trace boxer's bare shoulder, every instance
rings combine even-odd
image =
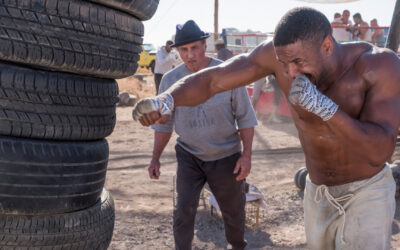
[[[383,122],[389,122],[394,128],[397,127],[400,121],[400,109],[398,108],[400,104],[400,58],[393,52],[391,50],[374,47],[371,50],[361,55],[360,59],[355,66],[355,70],[362,80],[365,85],[365,99],[363,104],[363,108],[360,114],[360,120],[371,121],[380,123]]]
[[[371,46],[371,48],[360,55],[360,57],[355,66],[355,68],[360,75],[364,78],[365,82],[369,83],[370,87],[381,80],[387,80],[389,77],[391,80],[385,82],[392,82],[392,80],[396,80],[392,77],[400,76],[400,70],[399,72],[400,65],[400,61],[398,56],[392,51],[388,49]],[[392,75],[386,75],[390,73]]]

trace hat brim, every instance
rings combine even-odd
[[[208,33],[204,33],[206,34],[200,37],[190,39],[182,41],[181,41],[177,43],[172,44],[170,47],[176,47],[187,44],[197,41],[203,40],[209,38],[210,36],[210,34]]]

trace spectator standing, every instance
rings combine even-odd
[[[180,60],[179,56],[176,52],[172,50],[171,45],[174,43],[170,40],[168,40],[165,45],[160,48],[157,52],[156,56],[156,60],[154,72],[154,78],[156,89],[156,93],[158,93],[161,80],[164,74],[175,67],[178,63]]]
[[[331,23],[332,27],[332,35],[338,43],[339,42],[348,41],[350,36],[348,31],[346,31],[346,25],[344,25],[342,21],[342,17],[340,13],[335,13],[334,15],[334,19]]]
[[[242,250],[247,246],[244,239],[245,221],[245,204],[244,181],[251,169],[251,156],[254,131],[257,121],[245,87],[241,87],[236,89],[219,93],[206,102],[193,107],[178,107],[174,109],[172,117],[166,125],[158,124],[151,127],[155,130],[153,156],[148,170],[150,178],[158,179],[160,175],[160,163],[159,159],[172,134],[174,126],[178,137],[175,149],[177,160],[177,204],[174,214],[174,226],[175,250],[190,250],[194,233],[194,224],[200,193],[206,181],[207,182],[221,209],[227,241],[232,245],[233,249]],[[174,47],[175,45],[184,63],[164,75],[160,87],[160,93],[166,91],[173,83],[195,72],[221,64],[220,60],[205,56],[207,46],[205,41],[210,35],[200,30],[195,21],[189,20],[183,25],[177,25]]]
[[[218,52],[217,58],[220,60],[225,61],[233,57],[233,55],[232,51],[231,51],[225,47],[225,42],[221,39],[219,39],[215,41],[215,46]]]
[[[342,14],[342,24],[347,25],[352,25],[352,23],[350,19],[349,20],[350,16],[350,11],[348,10],[344,10]]]
[[[372,39],[372,33],[369,27],[369,24],[363,20],[361,14],[359,13],[357,13],[353,15],[353,19],[355,23],[355,24],[353,27],[354,32],[353,33],[353,40],[356,36],[357,37],[359,41],[366,41],[370,42]]]
[[[370,21],[370,25],[373,29],[373,32],[371,40],[377,45],[375,46],[381,47],[385,47],[385,40],[384,36],[383,31],[382,29],[379,29],[379,26],[376,18],[375,18]]]
[[[352,37],[352,35],[348,27],[352,25],[352,21],[350,19],[350,11],[346,9],[347,10],[343,10],[341,18],[342,20],[342,24],[344,27],[345,32],[346,30],[346,38],[342,41],[350,41]]]

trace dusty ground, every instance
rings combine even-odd
[[[176,164],[174,152],[174,142],[176,137],[172,138],[162,157],[162,175],[159,181],[149,180],[147,173],[147,165],[152,154],[153,133],[151,129],[142,127],[131,119],[131,107],[117,107],[117,124],[112,135],[108,137],[110,148],[110,155],[106,185],[107,189],[111,191],[115,201],[116,217],[114,235],[109,249],[128,249],[149,250],[158,249],[162,250],[173,249],[172,222],[173,200],[173,178],[176,168]],[[259,225],[249,222],[246,228],[246,236],[248,243],[248,249],[306,249],[302,215],[302,193],[295,187],[293,180],[296,170],[304,165],[304,157],[299,143],[294,125],[290,121],[280,124],[260,123],[255,132],[252,171],[248,178],[248,182],[258,187],[264,194],[268,207]],[[225,249],[226,244],[222,221],[217,217],[211,216],[208,204],[201,202],[196,221],[193,249]],[[129,92],[144,96],[151,95],[154,87],[151,75],[144,76],[145,83],[132,79],[119,81],[120,91],[132,89]],[[398,208],[393,226],[393,249],[400,249],[400,212]]]

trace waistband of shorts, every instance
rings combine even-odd
[[[376,183],[383,179],[390,178],[394,179],[393,178],[391,170],[389,164],[386,163],[382,169],[376,174],[370,178],[362,180],[352,182],[339,185],[331,186],[326,186],[328,187],[333,196],[334,194],[339,195],[344,192],[354,192],[366,186],[368,186],[374,183]],[[320,185],[317,185],[313,183],[312,182],[307,175],[306,181],[307,183],[306,187],[308,192],[315,192],[316,190]]]

